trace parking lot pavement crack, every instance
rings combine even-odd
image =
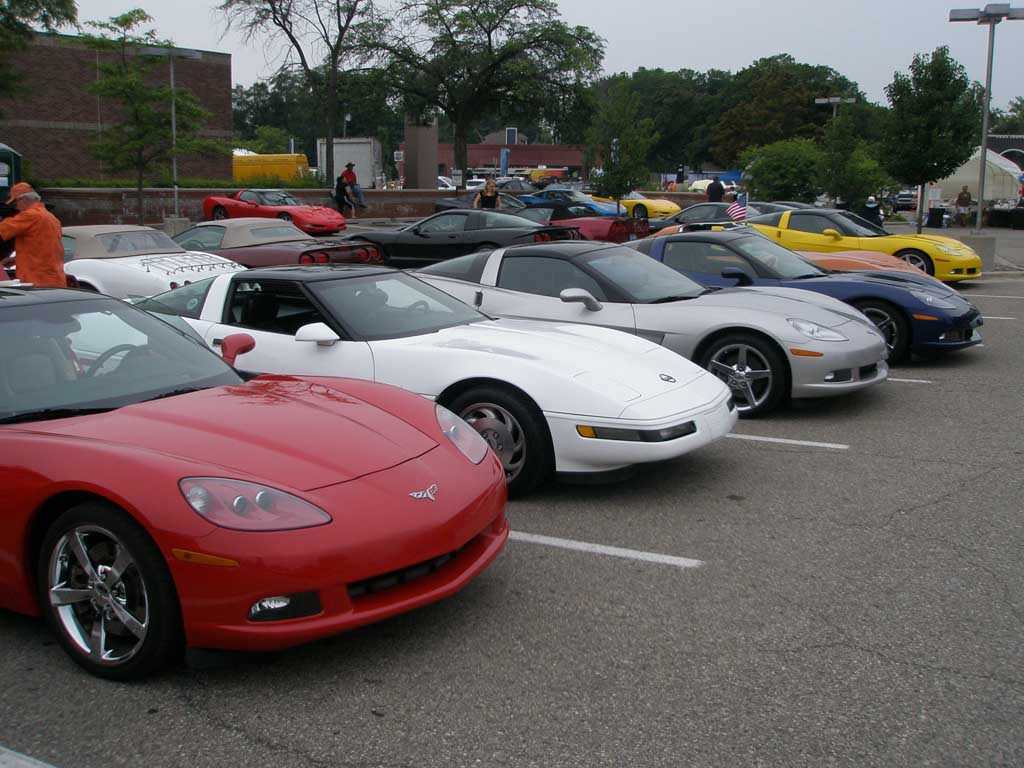
[[[804,645],[790,648],[776,648],[758,647],[757,650],[763,653],[781,655],[803,655],[819,651],[844,650],[870,655],[890,664],[898,665],[956,677],[993,682],[1012,688],[1024,691],[1024,680],[990,673],[984,674],[947,666],[930,664],[916,660],[896,658],[876,649],[849,642],[834,642]]]
[[[230,719],[225,715],[221,715],[208,705],[203,694],[208,688],[205,682],[193,675],[176,684],[180,698],[186,706],[206,723],[244,738],[251,744],[257,745],[276,755],[286,755],[297,764],[304,766],[323,766],[331,768],[416,768],[412,763],[401,763],[359,760],[349,761],[332,756],[328,758],[318,757],[305,748],[280,740],[267,738],[259,727],[247,728]],[[255,759],[250,755],[248,762],[252,763]]]

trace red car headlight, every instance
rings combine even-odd
[[[226,528],[248,531],[277,531],[320,526],[333,521],[329,514],[317,507],[291,494],[259,484],[238,480],[209,477],[192,477],[179,480],[180,491],[193,510],[213,524]]]
[[[448,439],[474,464],[479,464],[486,456],[489,446],[482,436],[471,426],[458,416],[438,403],[435,409],[439,427]]]

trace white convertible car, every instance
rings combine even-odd
[[[409,274],[382,267],[337,265],[268,268],[218,276],[142,301],[139,306],[155,313],[181,316],[216,350],[228,335],[245,332],[256,340],[255,350],[237,356],[236,367],[247,372],[355,377],[396,385],[436,400],[462,417],[481,433],[504,464],[511,494],[529,491],[552,473],[595,473],[676,457],[705,445],[731,431],[738,417],[726,385],[699,367],[655,343],[613,330],[580,325],[493,319]],[[341,444],[337,450],[359,450]]]
[[[62,230],[65,253],[65,273],[77,279],[79,287],[119,298],[130,298],[150,296],[217,274],[235,272],[244,268],[231,260],[208,253],[187,251],[162,232],[149,227],[132,225],[67,226]]]

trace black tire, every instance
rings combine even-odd
[[[908,249],[896,253],[895,256],[908,263],[921,269],[931,276],[935,274],[934,264],[931,258],[926,254],[918,250]]]
[[[505,468],[510,496],[520,496],[530,492],[549,477],[554,467],[553,453],[549,431],[542,415],[537,408],[520,393],[510,388],[498,386],[481,386],[461,393],[445,405],[475,428],[487,440]]]
[[[277,215],[277,219],[288,222],[293,222],[293,217],[289,214],[285,212],[282,212]]]
[[[159,550],[144,529],[122,510],[102,502],[85,502],[65,511],[49,528],[40,547],[37,574],[38,595],[41,608],[61,644],[75,662],[94,675],[115,680],[140,679],[158,671],[180,658],[185,646],[179,603],[171,575]],[[57,594],[56,586],[70,583],[74,599],[66,604],[54,605],[51,596]],[[118,557],[129,559],[120,574],[110,575]],[[98,646],[110,655],[102,661],[88,649]],[[89,577],[81,557],[89,561],[91,572],[102,584]],[[97,641],[97,619],[105,634]]]
[[[902,362],[908,359],[911,340],[911,336],[909,322],[903,312],[893,305],[885,301],[871,299],[852,302],[854,306],[868,317],[882,333],[889,349],[889,363],[896,363]]]
[[[648,210],[645,205],[641,204],[637,204],[633,208],[632,214],[634,218],[641,219],[648,219]]]
[[[774,410],[788,398],[790,386],[788,369],[785,360],[775,346],[758,336],[743,332],[734,332],[715,339],[705,350],[700,361],[701,366],[710,371],[728,385],[733,395],[740,418],[755,418],[763,416]]]
[[[476,253],[487,251],[492,251],[500,247],[494,243],[482,243],[475,248],[473,252]]]
[[[224,220],[229,218],[227,211],[223,206],[215,206],[211,213],[211,220]]]

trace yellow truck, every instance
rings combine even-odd
[[[233,155],[233,181],[245,181],[250,179],[276,177],[284,181],[301,178],[309,175],[308,161],[305,154],[254,154],[250,155]]]

